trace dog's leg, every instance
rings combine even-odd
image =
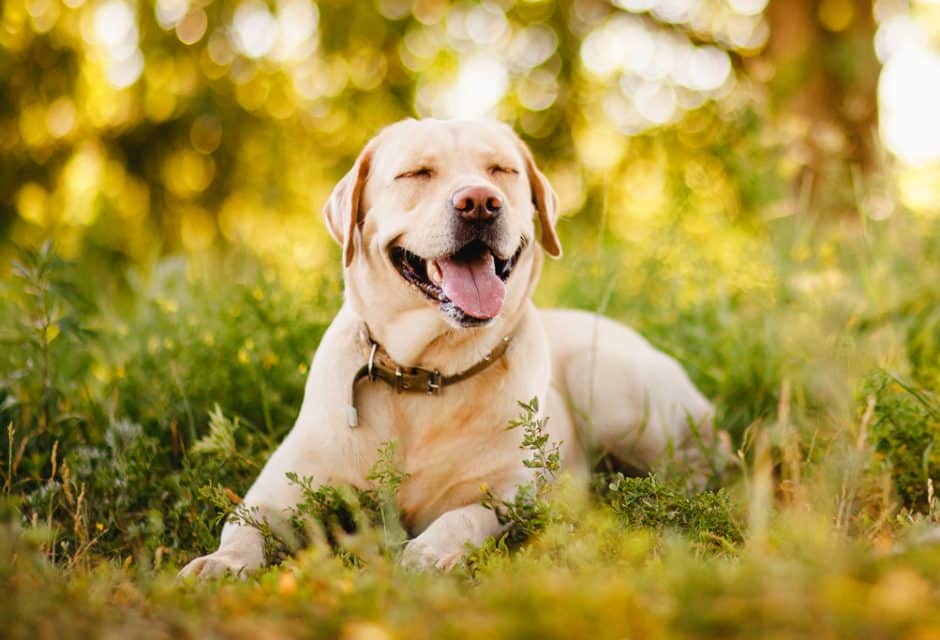
[[[495,512],[479,504],[471,504],[445,513],[432,522],[423,532],[408,543],[403,552],[402,563],[415,568],[449,570],[462,558],[468,545],[479,546],[488,538],[499,534],[505,528],[498,522]]]
[[[327,476],[308,447],[303,446],[304,437],[298,431],[296,426],[267,462],[256,481],[246,495],[242,507],[250,510],[252,518],[267,522],[275,532],[285,525],[287,510],[299,501],[300,489],[289,482],[286,476],[287,472],[295,472],[302,477],[309,476],[321,481]],[[236,575],[243,575],[259,569],[265,562],[263,537],[256,527],[230,521],[224,525],[219,548],[215,552],[192,560],[180,572],[180,577],[194,576],[211,577],[229,573]]]

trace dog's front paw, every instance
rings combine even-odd
[[[258,568],[260,563],[240,556],[234,553],[226,551],[217,551],[209,555],[198,557],[187,564],[178,574],[178,578],[196,577],[200,579],[205,579],[217,577],[228,574],[243,578]]]
[[[463,555],[463,549],[451,550],[440,549],[422,540],[419,536],[405,546],[400,562],[407,567],[419,570],[430,570],[434,569],[445,571],[452,569],[461,559]]]

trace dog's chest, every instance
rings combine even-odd
[[[516,480],[522,466],[521,433],[507,428],[517,406],[486,385],[469,383],[447,388],[441,395],[397,394],[388,388],[369,393],[368,410],[372,425],[384,440],[396,442],[401,467],[406,477],[399,490],[399,503],[405,515],[405,525],[414,532],[422,530],[428,523],[446,511],[479,501],[483,496],[483,487],[489,487],[497,491]]]

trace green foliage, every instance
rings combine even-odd
[[[331,306],[338,293],[327,279],[301,296],[286,293],[272,278],[248,271],[218,295],[208,296],[209,283],[193,284],[191,272],[182,260],[164,260],[149,274],[130,277],[130,307],[95,309],[81,292],[89,283],[74,283],[65,276],[76,272],[76,265],[61,261],[48,245],[35,252],[25,252],[13,267],[16,279],[4,283],[4,342],[0,375],[0,419],[9,426],[2,462],[4,493],[19,496],[24,520],[44,524],[51,532],[46,550],[52,558],[74,563],[86,560],[89,551],[121,557],[131,556],[146,564],[216,545],[218,509],[199,495],[204,487],[222,487],[232,496],[247,489],[267,455],[291,425],[302,395],[307,363],[326,324],[321,315],[305,310]],[[222,412],[220,399],[229,409],[231,419]]]
[[[400,469],[397,454],[397,446],[395,442],[385,442],[379,449],[376,461],[366,478],[372,484],[369,493],[370,502],[376,506],[379,513],[382,530],[382,543],[384,548],[396,552],[402,548],[407,541],[408,537],[401,523],[401,510],[399,506],[398,492],[401,485],[409,476]]]
[[[632,528],[645,528],[657,531],[680,532],[711,550],[718,551],[732,549],[744,540],[739,508],[726,490],[710,491],[694,493],[682,484],[662,480],[652,475],[641,478],[626,477],[620,473],[609,476],[600,476],[594,479],[594,487],[604,504],[608,504],[625,526]]]
[[[868,378],[862,388],[863,398],[873,397],[875,405],[875,417],[871,427],[871,434],[878,452],[883,458],[883,463],[890,471],[898,494],[904,505],[912,509],[925,508],[928,503],[928,479],[932,479],[935,486],[940,486],[940,403],[935,394],[925,389],[920,389],[885,371],[879,371]]]
[[[539,417],[538,397],[526,402],[518,402],[522,413],[510,422],[508,429],[523,429],[520,447],[530,455],[522,461],[526,467],[533,470],[533,479],[528,483],[520,486],[510,500],[497,497],[489,487],[485,487],[482,504],[496,514],[498,521],[506,528],[496,545],[517,546],[540,531],[557,516],[551,505],[552,484],[557,478],[561,470],[559,450],[561,443],[553,443],[545,429],[548,417]]]
[[[226,491],[210,484],[201,494],[232,521],[258,529],[265,542],[266,557],[269,563],[279,564],[306,546],[322,542],[346,562],[358,566],[362,563],[359,554],[365,549],[395,558],[408,539],[401,522],[401,513],[398,503],[398,489],[407,476],[399,470],[395,443],[387,442],[381,446],[374,464],[367,477],[372,486],[366,489],[343,485],[327,485],[291,472],[287,473],[288,482],[299,490],[299,500],[289,509],[288,528],[278,527],[260,515],[256,507],[234,506]]]
[[[264,432],[268,445],[277,442],[292,424],[302,395],[307,367],[316,345],[340,296],[335,281],[321,280],[301,295],[284,290],[271,274],[249,273],[211,296],[213,284],[200,278],[191,284],[191,267],[183,261],[170,259],[159,264],[148,278],[134,277],[131,282],[134,307],[127,317],[116,319],[116,335],[112,335],[110,388],[117,395],[116,411],[141,423],[145,428],[171,433],[179,453],[205,428],[209,409],[219,402],[255,431]]]
[[[519,402],[522,412],[519,417],[510,421],[508,428],[513,429],[523,428],[523,436],[520,448],[530,451],[530,456],[523,461],[524,466],[535,471],[534,481],[537,489],[544,490],[558,474],[561,468],[559,451],[561,443],[550,443],[550,435],[546,432],[545,427],[548,421],[547,417],[536,418],[539,411],[538,398],[534,397],[527,403]]]
[[[0,512],[0,584],[10,596],[0,605],[0,621],[13,637],[31,636],[50,624],[59,635],[287,635],[355,635],[366,620],[399,637],[503,635],[621,637],[818,637],[820,626],[805,611],[820,611],[830,635],[903,637],[912,629],[940,627],[935,612],[937,506],[926,479],[937,478],[937,403],[929,352],[935,271],[918,251],[937,231],[935,222],[912,222],[890,237],[875,234],[863,251],[844,241],[842,228],[820,228],[802,240],[781,221],[774,249],[753,250],[770,241],[756,233],[740,245],[768,279],[741,279],[703,252],[683,230],[648,248],[608,236],[596,250],[589,236],[573,238],[571,272],[548,265],[541,296],[545,301],[599,310],[631,323],[681,361],[697,384],[719,404],[718,425],[731,430],[744,465],[743,476],[718,492],[690,493],[671,477],[595,476],[593,498],[578,498],[559,467],[559,443],[551,442],[536,403],[523,403],[510,428],[518,429],[532,479],[512,499],[488,494],[485,501],[507,527],[505,536],[483,543],[453,575],[414,575],[395,564],[405,539],[396,496],[404,477],[392,442],[382,446],[367,489],[320,486],[316,478],[292,477],[301,494],[288,531],[274,530],[255,513],[239,508],[242,495],[297,414],[310,355],[341,300],[336,275],[284,282],[248,259],[233,271],[230,264],[166,259],[147,271],[107,278],[87,263],[61,262],[50,249],[22,256],[20,274],[3,283],[3,434]],[[229,516],[260,528],[275,566],[247,583],[182,588],[171,581],[179,565],[216,547],[221,523]],[[670,261],[689,246],[685,277],[670,278]],[[766,461],[756,455],[753,435],[765,430],[772,437]],[[898,286],[872,287],[870,272],[897,274]],[[751,517],[757,507],[767,510],[765,532],[757,536]],[[911,384],[872,370],[912,371]],[[887,501],[892,482],[905,508]],[[58,336],[39,329],[62,321]]]
[[[940,391],[940,285],[930,282],[907,307],[903,312],[910,315],[910,322],[907,338],[908,355],[912,366],[912,374],[916,382],[926,388]],[[940,248],[930,257],[936,262],[940,258]]]
[[[35,251],[22,251],[13,264],[13,281],[3,281],[0,291],[0,316],[3,320],[0,341],[0,423],[14,425],[16,433],[9,436],[9,445],[15,448],[4,462],[4,474],[8,488],[16,482],[36,485],[49,470],[54,444],[59,441],[65,449],[80,444],[88,433],[88,423],[99,416],[82,399],[84,382],[92,365],[94,353],[87,348],[92,332],[85,326],[84,317],[92,309],[68,276],[68,270],[48,241]]]

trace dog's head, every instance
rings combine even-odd
[[[562,253],[554,227],[557,214],[556,196],[522,141],[506,125],[493,121],[448,121],[428,120],[404,120],[388,127],[367,144],[350,171],[335,188],[323,211],[331,234],[342,246],[347,288],[354,300],[369,301],[370,308],[381,300],[380,314],[419,311],[436,314],[453,327],[483,326],[520,308],[531,289],[540,264],[536,249],[537,218],[541,245],[554,258]]]

